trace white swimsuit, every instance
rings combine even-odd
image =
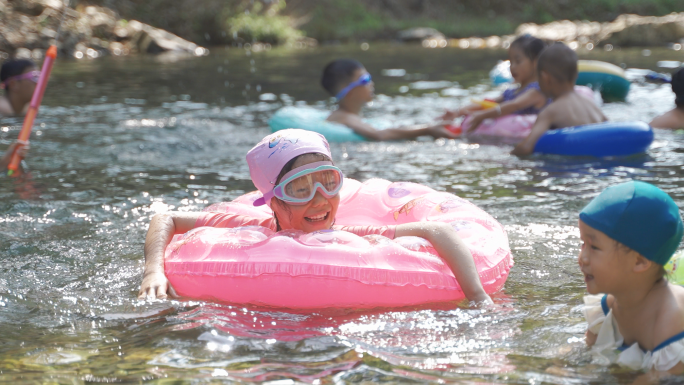
[[[589,295],[584,297],[585,305],[583,311],[588,324],[588,330],[597,335],[596,343],[591,348],[595,363],[605,365],[616,363],[636,370],[641,369],[648,370],[667,371],[679,363],[684,361],[684,331],[667,339],[651,351],[643,351],[636,342],[630,346],[624,345],[624,340],[619,331],[611,309],[607,306],[607,295]]]

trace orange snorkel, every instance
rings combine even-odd
[[[38,82],[35,89],[21,130],[18,139],[20,143],[28,144],[34,121],[41,103],[50,75],[54,62],[57,56],[57,48],[54,43],[47,50],[45,59],[43,64]],[[12,176],[18,170],[20,162],[20,158],[16,150],[15,151],[8,166],[7,176]],[[60,23],[60,31],[68,5],[67,0]],[[55,38],[55,44],[59,36],[59,30]]]

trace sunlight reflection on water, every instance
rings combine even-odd
[[[276,50],[245,57],[243,52],[227,51],[170,65],[145,59],[104,58],[94,62],[58,63],[39,118],[41,135],[32,142],[29,179],[5,181],[0,186],[0,246],[3,251],[0,278],[0,380],[47,381],[140,381],[154,378],[245,381],[292,380],[310,383],[330,381],[440,382],[469,381],[532,383],[625,382],[625,376],[591,365],[582,340],[585,325],[579,307],[584,285],[576,266],[578,248],[577,213],[589,199],[611,184],[634,178],[655,183],[683,204],[682,158],[684,141],[679,133],[657,130],[655,146],[645,155],[619,159],[545,157],[515,158],[508,155],[511,146],[449,140],[384,143],[331,144],[335,161],[349,177],[362,180],[374,177],[422,183],[473,201],[505,225],[516,262],[504,290],[494,296],[497,306],[486,310],[458,307],[344,314],[296,314],[198,302],[137,301],[145,233],[152,215],[170,210],[197,211],[212,203],[230,200],[253,189],[243,154],[269,131],[265,122],[279,107],[300,103],[327,110],[331,105],[317,85],[318,68],[335,56],[358,56],[373,73],[397,68],[397,56],[403,61],[403,76],[377,76],[377,98],[366,115],[399,123],[430,122],[446,108],[501,92],[481,84],[502,51],[429,50],[431,57],[418,57],[415,47],[375,47],[363,52],[344,47],[289,53]],[[609,103],[602,107],[611,120],[649,119],[671,107],[674,99],[667,86],[635,83],[626,103]],[[21,121],[10,119],[2,123],[0,141],[4,147],[17,136]],[[648,65],[640,54],[623,59],[637,67]],[[670,54],[653,50],[653,65]],[[218,64],[230,69],[215,76]],[[244,74],[254,59],[255,73]],[[315,76],[300,70],[310,65]],[[85,84],[77,94],[76,80]]]

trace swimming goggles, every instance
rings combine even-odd
[[[294,205],[302,205],[312,200],[318,190],[327,198],[331,198],[338,194],[342,187],[344,176],[340,169],[334,166],[328,161],[312,163],[296,168],[284,175],[281,183],[276,186],[271,192],[267,192],[262,198],[258,199],[254,202],[254,206],[259,206],[264,204],[274,197]]]
[[[362,76],[358,79],[348,85],[335,96],[338,102],[342,100],[350,91],[356,87],[360,86],[364,86],[371,82],[371,75],[367,73]]]
[[[35,70],[37,71],[31,71],[24,74],[17,75],[9,78],[4,81],[5,82],[0,83],[0,88],[6,88],[7,84],[12,80],[17,80],[30,79],[32,82],[37,83],[39,79],[40,75],[40,71]]]

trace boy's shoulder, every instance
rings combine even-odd
[[[680,333],[684,332],[684,287],[668,283],[667,287],[657,297],[658,306],[656,320],[654,327],[654,339],[659,343],[668,339]]]
[[[343,124],[347,125],[349,124],[353,124],[362,120],[359,115],[340,110],[335,110],[330,114],[326,120],[329,121]]]
[[[684,111],[679,108],[675,108],[667,112],[654,118],[650,123],[651,127],[662,128],[666,128],[675,129],[684,128]]]

